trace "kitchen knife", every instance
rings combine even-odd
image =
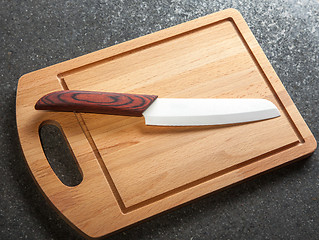
[[[100,113],[115,115],[137,116],[136,117],[144,116],[146,125],[173,126],[190,126],[213,125],[231,124],[263,120],[273,118],[280,116],[279,110],[273,103],[265,99],[222,99],[200,98],[159,98],[155,95],[147,95],[103,92],[87,91],[66,90],[64,91],[58,91],[50,93],[40,98],[35,105],[35,109],[40,110],[45,110],[73,112]]]

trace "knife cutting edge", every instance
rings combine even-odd
[[[124,93],[116,93],[89,91],[65,90],[50,93],[40,98],[35,105],[35,109],[40,110],[45,110],[69,112],[100,113],[115,115],[135,116],[138,117],[144,116],[146,125],[171,126],[189,126],[218,125],[239,123],[256,121],[274,118],[280,116],[280,112],[273,103],[265,99],[224,99],[202,98],[159,98],[155,95],[130,94]]]

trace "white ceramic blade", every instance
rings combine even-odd
[[[145,117],[145,124],[148,125],[171,126],[192,126],[213,125],[217,125],[239,123],[262,120],[280,116],[279,110],[277,108],[272,102],[264,99],[181,99],[177,98],[173,99],[169,98],[157,98],[152,105],[143,112],[143,116]]]

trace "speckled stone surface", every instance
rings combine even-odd
[[[16,88],[19,77],[26,73],[103,48],[218,11],[230,7],[238,9],[242,14],[316,138],[319,138],[319,2],[315,0],[264,1],[232,0],[227,1],[181,0],[126,1],[120,0],[78,1],[0,0],[0,171],[0,239],[84,239],[65,223],[50,207],[37,189],[26,167],[20,147],[15,122],[15,100]],[[319,225],[319,156],[317,150],[311,157],[228,189],[208,196],[171,212],[156,217],[118,233],[112,235],[107,239],[186,239],[190,240],[201,239],[318,239]]]

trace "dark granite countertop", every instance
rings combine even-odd
[[[64,222],[47,203],[38,190],[28,171],[23,158],[16,129],[15,114],[15,97],[18,78],[26,73],[144,35],[221,10],[232,7],[241,12],[283,83],[317,140],[319,136],[319,3],[315,0],[267,1],[236,0],[232,1],[181,0],[131,1],[120,0],[78,1],[45,1],[41,0],[7,1],[1,0],[0,5],[0,65],[0,239],[82,239],[82,237]],[[109,239],[280,239],[318,239],[319,225],[319,156],[317,150],[311,157],[228,189],[208,196],[185,206],[110,236]]]

